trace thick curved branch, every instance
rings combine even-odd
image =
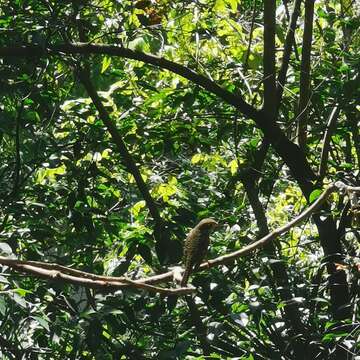
[[[255,118],[258,111],[244,100],[241,95],[236,95],[224,89],[205,76],[199,74],[187,67],[166,59],[152,55],[146,54],[142,52],[129,49],[121,46],[117,46],[100,44],[78,43],[68,43],[66,44],[52,45],[45,49],[40,46],[34,45],[23,46],[5,47],[0,48],[0,57],[7,57],[11,56],[24,57],[36,57],[48,54],[82,54],[86,55],[93,54],[105,54],[141,61],[173,72],[183,77],[204,88],[210,92],[218,96],[230,104],[238,108],[242,113],[250,118]]]
[[[312,190],[312,185],[310,181],[316,178],[304,154],[295,143],[289,140],[277,124],[269,116],[266,112],[256,109],[245,101],[241,95],[232,93],[224,89],[208,78],[195,72],[187,67],[157,56],[150,55],[122,47],[109,45],[80,43],[71,43],[49,46],[46,50],[40,46],[30,46],[6,47],[0,48],[0,57],[18,56],[29,57],[36,57],[51,54],[82,54],[86,55],[95,54],[104,54],[137,60],[171,71],[185,78],[202,87],[206,90],[216,95],[229,104],[235,107],[246,116],[254,121],[268,139],[279,155],[288,166],[294,177],[297,180],[305,195],[308,196]]]

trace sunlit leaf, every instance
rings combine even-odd
[[[105,56],[103,58],[101,70],[101,73],[103,73],[108,69],[111,64],[111,57]]]

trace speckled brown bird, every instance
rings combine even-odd
[[[189,277],[192,271],[196,271],[199,267],[207,252],[210,240],[209,238],[210,234],[218,225],[218,224],[214,219],[210,218],[206,218],[202,220],[191,230],[186,239],[184,249],[184,262],[185,270],[182,278],[181,285],[182,287],[186,286]]]

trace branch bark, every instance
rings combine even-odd
[[[264,110],[269,116],[272,121],[275,121],[276,98],[275,65],[275,29],[276,23],[275,19],[276,7],[276,0],[268,0],[264,2],[264,52],[263,56],[264,76]]]
[[[285,85],[285,82],[289,64],[291,52],[292,45],[294,44],[295,36],[295,31],[298,18],[300,14],[300,7],[303,0],[296,0],[294,4],[293,12],[291,18],[284,45],[284,49],[281,67],[279,71],[278,77],[277,82],[278,80],[277,89],[277,109],[279,108],[282,98]]]
[[[307,131],[306,127],[310,97],[310,72],[311,68],[310,64],[311,58],[312,38],[313,28],[314,4],[314,0],[305,0],[305,19],[303,40],[302,47],[301,69],[300,78],[300,96],[297,114],[297,141],[300,147],[304,149],[307,139]]]
[[[340,108],[339,106],[335,106],[332,110],[328,119],[328,121],[326,129],[323,140],[323,143],[321,156],[319,172],[319,179],[322,180],[326,174],[328,158],[329,151],[330,147],[330,143],[331,137],[336,126],[336,122],[340,112]]]

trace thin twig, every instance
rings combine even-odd
[[[325,133],[323,139],[323,143],[320,163],[319,172],[319,182],[323,179],[326,174],[327,164],[328,160],[328,156],[330,148],[330,140],[334,130],[335,130],[335,125],[340,112],[340,108],[339,106],[335,106],[331,112],[328,121]]]

